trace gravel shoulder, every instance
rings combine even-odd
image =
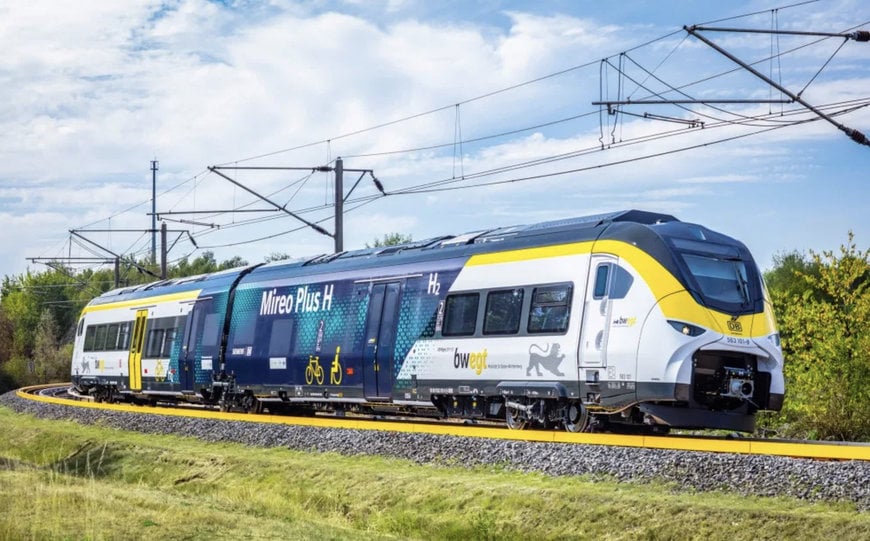
[[[524,442],[437,435],[249,423],[107,411],[62,406],[23,399],[11,392],[0,396],[0,404],[17,412],[47,419],[61,419],[153,434],[172,434],[193,437],[210,442],[234,442],[263,447],[281,447],[308,452],[333,452],[345,455],[379,455],[405,459],[418,463],[430,463],[472,467],[492,465],[527,472],[536,472],[554,476],[585,476],[591,479],[605,479],[636,483],[661,482],[672,485],[675,490],[696,491],[723,491],[756,496],[784,496],[811,501],[837,501],[852,502],[860,512],[870,510],[870,463],[863,461],[823,461],[782,457],[549,443]]]

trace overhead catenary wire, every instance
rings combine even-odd
[[[624,54],[632,63],[647,74],[647,78],[654,77],[661,84],[668,86],[668,90],[656,93],[645,86],[645,80],[640,82],[634,81],[639,87],[632,91],[632,95],[639,89],[647,90],[649,94],[637,100],[640,101],[654,96],[664,99],[669,92],[677,92],[686,97],[694,99],[682,90],[743,70],[739,67],[732,68],[679,86],[670,85],[654,74],[656,69],[678,48],[676,46],[654,70],[647,70],[626,53],[638,48],[635,47],[619,55],[612,55],[600,61],[618,69],[609,62],[610,59]],[[463,144],[469,144],[520,133],[571,121],[601,113],[599,109],[548,122],[474,138],[461,140]],[[391,155],[449,148],[455,145],[456,141],[423,146],[392,150],[347,155],[347,157],[371,157]],[[829,36],[817,39],[781,52],[775,55],[753,61],[749,65],[754,65],[780,58],[784,55],[790,54],[819,43],[830,38]],[[735,112],[711,105],[710,108],[740,118],[751,118]],[[725,119],[696,111],[687,107],[681,107],[685,110],[714,120],[725,121]],[[845,30],[850,31],[869,23],[863,23]],[[599,79],[602,85],[608,81],[603,75]],[[689,36],[685,35],[679,44],[684,42]],[[588,63],[582,67],[589,67],[593,63]],[[600,91],[604,94],[604,86]],[[802,5],[806,2],[797,4]]]
[[[491,175],[570,158],[600,150],[596,145],[558,156],[551,156],[528,162],[523,162],[479,172],[466,174],[466,180],[470,180]],[[421,184],[395,191],[391,195],[402,195],[410,193],[425,193],[431,191],[433,187],[462,180],[449,177],[444,179]],[[842,113],[870,105],[870,98],[862,100],[851,100],[822,106],[827,109],[844,108]],[[665,137],[669,137],[685,133],[685,128],[664,133],[648,135],[625,141],[624,145],[638,144]],[[486,183],[455,187],[441,188],[436,191],[448,191],[454,189],[468,189],[493,184]],[[512,179],[511,182],[559,175],[565,172],[558,172],[517,179]],[[785,127],[806,122],[806,120],[787,122],[780,121],[780,125],[770,126],[761,125],[760,127]],[[733,121],[724,121],[718,124],[710,124],[706,130],[741,123]],[[294,212],[304,213],[324,209],[330,205],[323,205],[306,209],[298,209]],[[381,197],[379,195],[355,199],[350,202],[371,202]],[[783,114],[787,117],[806,113],[803,108],[797,108]],[[238,245],[274,237],[270,236],[232,243]],[[263,220],[273,220],[283,217],[270,217]],[[700,146],[712,145],[716,142],[710,142]],[[600,164],[591,168],[601,168]],[[295,230],[305,229],[303,227]],[[732,140],[732,138],[722,140]]]
[[[453,143],[446,143],[438,145],[431,145],[427,147],[420,147],[400,150],[363,154],[358,156],[375,156],[405,152],[413,152],[438,148],[442,148],[453,145]],[[682,107],[686,111],[721,122],[738,124],[743,125],[751,125],[744,122],[725,119],[694,110],[687,107]],[[761,117],[752,117],[715,107],[710,107],[716,109],[744,120],[751,120],[756,121],[761,120]],[[576,115],[548,123],[543,125],[550,125],[565,121],[584,117],[596,114],[596,111]],[[466,143],[488,138],[509,134],[518,133],[532,128],[524,128],[481,138],[466,140]],[[694,83],[690,83],[681,87],[670,87],[671,89],[687,97],[692,97],[679,88],[686,88]],[[648,75],[655,78],[663,84],[667,84],[651,72],[647,71]],[[792,125],[792,122],[776,120],[771,118],[764,121],[767,122],[785,122]],[[641,88],[648,90],[645,86],[643,81],[638,82],[631,79]],[[632,57],[626,55],[626,57],[643,70],[643,67],[636,63]],[[650,91],[652,95],[663,96],[663,93],[654,93]],[[793,51],[803,47],[803,46],[789,50]],[[715,75],[705,79],[709,79],[719,75]],[[737,71],[733,69],[726,73]],[[756,62],[763,62],[763,59]]]
[[[646,135],[608,147],[615,148],[643,143],[659,139],[672,137],[694,131],[683,128],[650,135]],[[588,147],[554,157],[543,158],[535,161],[535,165],[576,157],[583,154],[601,152],[596,144]],[[396,195],[410,193],[427,193],[430,186],[456,183],[458,179],[446,178],[420,185],[421,189],[410,188],[394,190],[390,193]],[[475,173],[467,173],[465,180],[469,180],[515,169],[525,168],[527,162],[519,165],[514,164]],[[705,125],[705,131],[719,127],[742,124],[740,122],[730,121],[724,121],[720,123]],[[789,123],[783,123],[770,127],[782,128],[807,122],[805,120],[800,120]],[[870,98],[865,98],[863,102],[851,105],[849,109],[855,106],[865,107],[870,105]],[[803,109],[796,109],[789,114],[807,114]],[[697,148],[709,145],[707,143],[702,145],[694,145],[686,148]],[[529,178],[536,178],[549,176],[545,174]],[[468,187],[476,187],[480,185],[468,185]],[[762,130],[754,133],[763,133]],[[467,189],[464,187],[456,189]]]
[[[325,139],[286,149],[279,150],[225,163],[224,165],[236,163],[240,163],[264,157],[276,155],[294,150],[322,144],[326,144],[327,158],[331,153],[331,145],[332,141],[350,137],[389,126],[446,110],[452,107],[456,107],[460,104],[470,103],[474,101],[485,99],[492,96],[519,88],[581,69],[591,67],[599,61],[594,61],[577,65],[536,78],[513,85],[482,94],[457,103],[437,108],[372,126]],[[594,115],[596,111],[593,111],[563,118],[558,120],[545,123],[539,123],[535,126],[531,126],[479,137],[464,140],[461,138],[454,138],[453,143],[448,143],[395,150],[386,150],[386,151],[352,155],[352,157],[370,157],[404,153],[417,152],[429,150],[435,150],[447,147],[451,145],[462,144],[466,144],[510,136],[525,131],[529,131],[589,116]],[[494,168],[492,172],[471,172],[465,175],[465,171],[461,171],[461,178],[467,180],[472,180],[475,178],[482,178],[486,175],[492,175],[546,164],[565,159],[580,156],[591,151],[587,149],[583,149],[580,151],[560,155],[548,156],[534,160],[530,160],[525,163],[512,165],[499,168]],[[637,50],[658,41],[666,39],[682,32],[682,30],[675,30],[675,31],[658,37],[626,50],[626,53]],[[249,220],[238,220],[238,227],[243,227],[247,225],[252,225],[278,219],[282,217],[271,216]],[[701,24],[710,24],[744,17],[748,17],[768,12],[770,10],[764,10],[707,22]],[[196,183],[196,179],[205,172],[176,185],[172,188],[160,193],[163,195],[170,192],[175,189],[192,180]],[[801,6],[818,1],[812,0],[805,2],[800,2],[781,7],[775,9],[786,9],[794,7]],[[718,118],[717,120],[724,122],[728,122],[735,125],[752,126],[746,123]],[[756,122],[767,122],[771,123],[777,121],[771,118],[763,119],[760,117],[750,117]],[[147,203],[147,200],[126,210],[111,216],[110,219]],[[687,88],[700,82],[696,81],[680,87],[671,87],[672,91],[678,88]],[[208,235],[216,233],[215,229],[200,232],[201,235]],[[782,121],[784,126],[797,124],[796,122]],[[400,189],[395,193],[413,193],[406,189]],[[684,36],[683,40],[672,50],[670,54],[677,50],[686,37]],[[724,111],[731,115],[735,115],[739,117],[739,113],[735,113],[730,111]],[[329,208],[330,205],[323,205],[317,208],[322,209]],[[732,73],[740,70],[737,68],[724,73]],[[296,192],[297,195],[303,187],[301,185]],[[659,65],[666,61],[670,55],[668,55]],[[104,219],[88,225],[97,224]],[[777,61],[782,55],[776,55]],[[707,118],[717,118],[708,115]],[[693,112],[693,114],[705,114],[703,113],[697,113]],[[611,132],[611,138],[613,138],[613,132]],[[370,201],[376,200],[379,196]],[[213,216],[220,216],[220,213]],[[716,78],[714,76],[707,79]],[[671,132],[661,132],[667,134]],[[653,139],[643,139],[646,140],[655,140]]]
[[[742,67],[737,67],[679,86],[672,86],[648,71],[632,59],[632,61],[637,67],[656,79],[659,83],[669,87],[669,90],[657,93],[651,91],[644,97],[636,101],[640,101],[654,96],[664,100],[666,95],[672,91],[688,98],[692,97],[683,91],[684,89],[728,75],[742,71]],[[785,51],[780,51],[773,57],[762,58],[747,64],[753,66],[776,59],[778,62],[781,57],[830,39],[833,36],[825,36],[794,47]],[[707,105],[712,109],[740,118],[751,118],[744,115],[713,105]],[[694,114],[708,118],[718,120],[725,120],[684,106],[677,105],[681,108]],[[866,21],[847,29],[843,32],[848,32],[867,25],[870,21]],[[832,55],[825,64],[826,66],[833,57]]]
[[[764,75],[759,71],[747,64],[731,53],[699,33],[703,28],[696,26],[685,26],[685,30],[704,43],[730,60],[739,65],[756,77],[775,87],[792,100],[799,103],[818,116],[841,131],[858,144],[870,146],[870,140],[860,131],[845,125],[824,114],[821,110]],[[860,32],[861,36],[870,38],[870,33]],[[859,42],[868,40],[856,37]]]
[[[599,60],[594,60],[589,62],[573,65],[563,69],[484,93],[450,104],[441,106],[356,130],[351,131],[314,141],[225,162],[217,165],[222,166],[251,161],[320,145],[330,145],[336,141],[423,117],[448,110],[457,106],[465,105],[547,80],[565,75],[584,68],[596,65]],[[622,51],[626,53],[640,49],[682,33],[683,29],[677,29],[646,41]],[[705,22],[700,24],[712,24],[766,13],[771,10],[762,10]],[[819,1],[820,0],[808,0],[773,8],[780,10],[784,10],[801,6]]]
[[[536,180],[592,170],[646,160],[731,141],[795,125],[818,121],[820,118],[810,118],[769,126],[764,126],[753,132],[726,137],[693,145],[637,157],[584,167],[500,180],[496,181],[459,186],[439,187],[424,187],[391,193],[391,195],[404,195],[472,189],[496,185]],[[273,239],[306,229],[304,225],[280,232],[246,240],[208,246],[203,246],[203,250],[238,246]],[[364,196],[349,202],[357,205],[348,208],[348,213],[380,199],[380,196]],[[858,107],[865,107],[870,106],[870,97],[862,102],[855,100],[824,106],[829,107],[850,105],[849,110]],[[429,184],[454,183],[463,179],[449,178]],[[806,113],[801,108],[785,113],[792,115]],[[332,218],[326,217],[315,221],[315,223],[324,223]],[[733,122],[722,122],[720,127],[727,126]],[[585,150],[597,150],[596,146]],[[629,144],[635,144],[646,141],[637,141]],[[295,212],[306,212],[304,209]],[[311,211],[316,209],[307,209]]]
[[[743,71],[742,67],[737,66],[724,71],[701,78],[694,81],[677,86],[671,87],[673,91],[679,91],[726,76]],[[825,36],[807,42],[777,53],[776,58],[778,59],[784,56],[794,53],[825,41],[831,39],[831,36]],[[870,24],[870,21],[866,21],[843,30],[844,33],[849,32]],[[770,56],[747,63],[751,66],[756,66],[760,64],[771,60]],[[647,99],[651,97],[651,94],[637,99],[640,100]],[[662,92],[662,96],[668,93]]]
[[[143,233],[124,253],[128,253],[135,257],[140,257],[145,255],[150,249],[147,245],[147,243],[138,249],[133,250],[133,245],[139,242],[143,239],[145,234]],[[267,218],[261,218],[250,220],[241,220],[237,222],[229,223],[218,226],[222,229],[230,229],[234,227],[247,225],[251,223],[257,223],[271,219],[275,217],[269,217]],[[271,193],[270,195],[275,195],[298,184],[303,184],[314,174],[312,172]],[[246,208],[257,202],[255,201],[241,205],[235,210]],[[196,252],[196,248],[187,255],[175,260],[178,261]],[[215,231],[211,229],[202,233],[204,234],[211,233]],[[209,216],[216,217],[223,213],[216,213]],[[288,204],[299,190],[288,200]],[[202,249],[208,249],[208,247],[202,247]]]
[[[554,72],[491,91],[447,105],[441,106],[378,124],[315,141],[222,163],[217,165],[225,166],[237,163],[242,163],[325,144],[330,144],[334,141],[347,138],[398,124],[448,110],[457,106],[468,104],[560,76],[597,64],[599,60],[595,60],[576,65]],[[681,30],[675,30],[647,41],[626,50],[626,52],[639,49],[681,33]]]
[[[795,8],[819,2],[821,0],[806,0],[797,2],[790,4],[747,13],[699,23],[703,25],[715,24],[728,21],[751,17],[767,13],[773,10],[783,10]]]
[[[506,137],[557,125],[598,114],[596,110],[541,123],[482,136],[462,140],[461,143],[467,145],[484,141]],[[400,154],[408,154],[449,148],[455,145],[454,141],[423,146],[393,150],[355,154],[346,154],[345,159],[358,158],[379,157]]]
[[[843,41],[820,68],[817,71],[800,91],[795,94],[800,97],[815,80],[828,65],[830,62],[836,55],[846,44],[848,41],[848,39],[843,39]]]
[[[727,137],[721,139],[654,153],[642,156],[614,161],[566,170],[559,171],[495,181],[462,186],[456,186],[448,188],[438,188],[424,189],[406,192],[405,194],[431,193],[454,190],[478,188],[540,179],[582,172],[614,166],[627,164],[679,153],[735,140],[786,127],[781,125],[761,129],[754,132]],[[819,119],[809,119],[803,122],[811,122]],[[395,195],[402,195],[401,192]]]

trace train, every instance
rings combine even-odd
[[[77,323],[70,377],[75,391],[101,401],[201,403],[225,410],[345,414],[353,412],[499,421],[516,430],[530,426],[579,432],[597,430],[667,432],[672,429],[718,429],[753,433],[757,411],[780,411],[784,396],[783,357],[771,303],[758,267],[744,243],[700,225],[683,222],[670,215],[639,210],[625,211],[483,230],[458,235],[247,266],[204,275],[165,280],[108,291],[89,302]]]

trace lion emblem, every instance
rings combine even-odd
[[[530,376],[532,369],[535,369],[537,376],[543,376],[540,369],[542,366],[551,373],[557,376],[565,376],[559,370],[559,366],[564,358],[565,354],[560,354],[560,344],[554,343],[544,348],[536,344],[532,344],[529,349],[530,358],[527,370],[527,376]]]

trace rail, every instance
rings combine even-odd
[[[437,423],[329,416],[303,417],[227,412],[201,408],[145,407],[136,405],[100,403],[60,397],[68,390],[68,385],[55,384],[19,388],[16,395],[22,398],[56,405],[155,415],[204,418],[221,420],[283,425],[415,433],[538,442],[612,446],[722,453],[779,456],[825,460],[857,460],[870,461],[870,443],[850,442],[825,442],[798,440],[669,435],[629,435],[598,433],[572,433],[561,431],[535,430],[517,431],[491,425],[486,426],[452,423]]]

